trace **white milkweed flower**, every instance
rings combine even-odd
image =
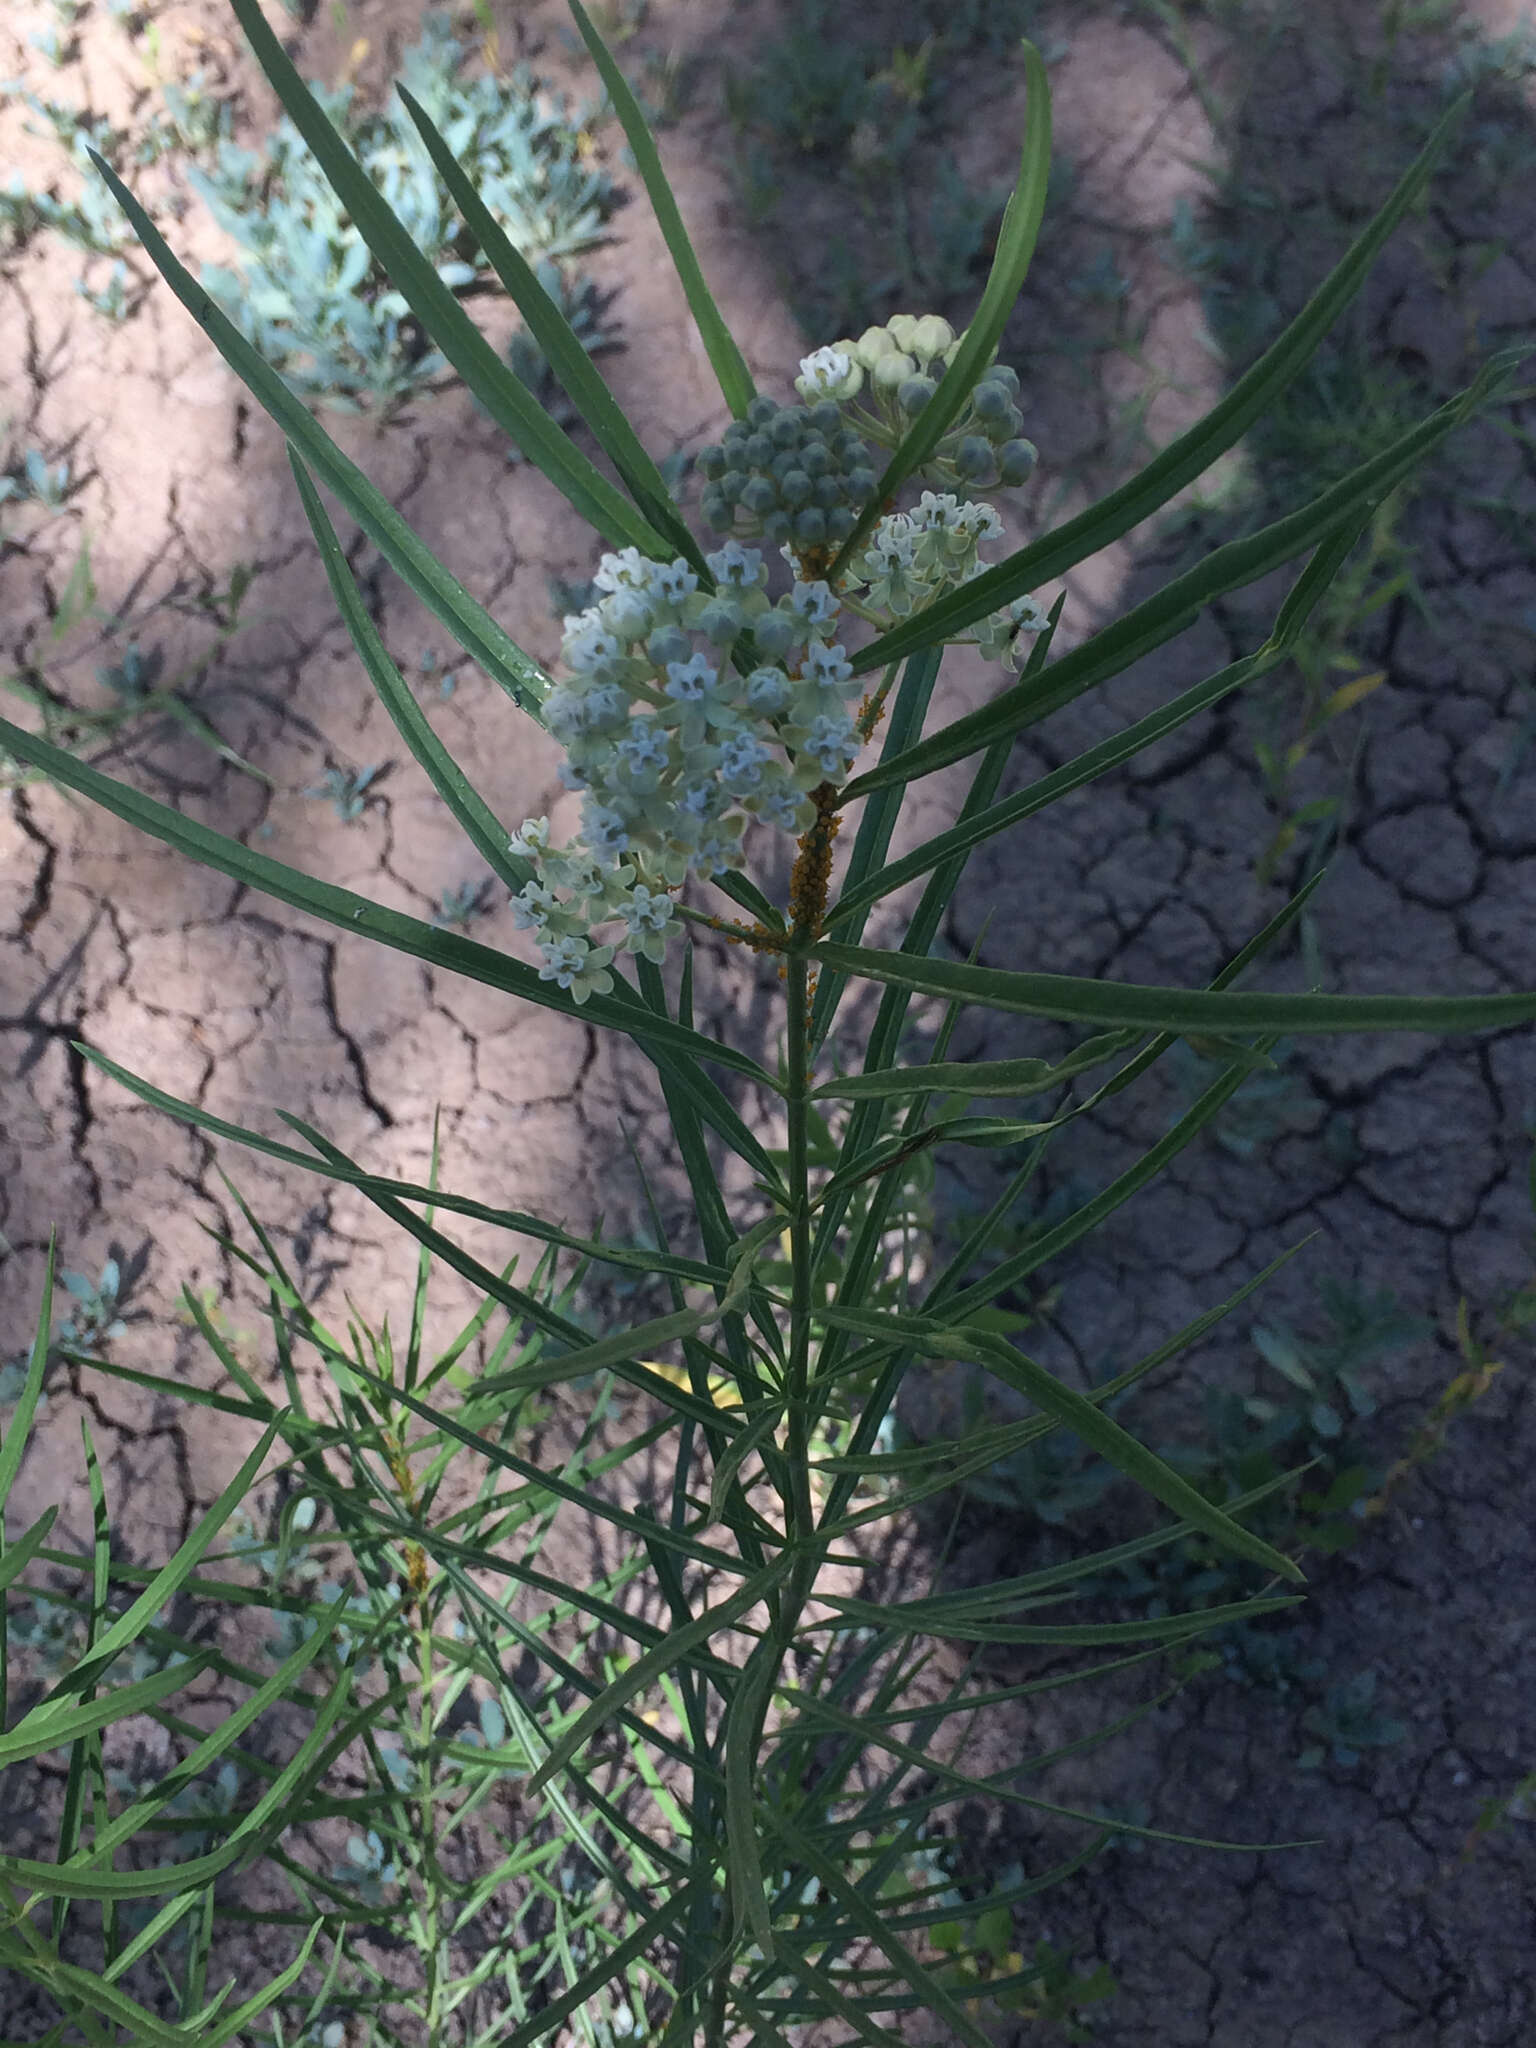
[[[569,990],[578,1004],[583,1003],[593,993],[605,994],[612,986],[612,976],[606,971],[613,956],[613,949],[608,946],[592,947],[588,940],[577,935],[564,935],[558,938],[539,942],[545,963],[540,969],[540,979],[556,982],[562,989]]]
[[[841,714],[821,714],[814,718],[806,729],[798,729],[797,752],[810,758],[822,772],[824,778],[830,779],[847,772],[859,750],[859,735],[851,718]]]
[[[848,694],[841,686],[854,681],[851,662],[847,658],[845,649],[838,643],[818,643],[809,650],[804,665],[804,674],[821,688],[838,690],[843,694]],[[860,687],[854,682],[855,691]]]
[[[699,702],[706,698],[717,682],[717,672],[702,653],[695,653],[687,662],[668,662],[666,694],[679,702]]]
[[[670,605],[679,605],[698,589],[698,577],[683,557],[677,557],[670,564],[656,566],[653,577],[653,586],[656,596]]]
[[[648,592],[657,565],[641,553],[637,547],[632,546],[618,552],[604,555],[592,580],[594,588],[612,593],[624,590]]]
[[[837,597],[825,581],[819,579],[808,584],[797,578],[787,600],[790,607],[813,628],[832,627],[840,607]],[[786,547],[782,552],[793,563],[795,559],[791,550]]]
[[[842,402],[854,397],[862,386],[863,369],[850,352],[836,346],[825,346],[800,360],[800,375],[794,380],[796,392],[809,404],[825,399]]]
[[[619,905],[618,914],[626,925],[625,947],[657,963],[664,957],[667,941],[682,930],[681,922],[675,917],[673,898],[664,892],[655,892],[638,883],[628,898]]]
[[[549,849],[550,825],[546,815],[536,818],[527,818],[508,842],[508,852],[517,857],[535,859]]]
[[[719,549],[706,555],[706,562],[718,583],[741,589],[753,589],[765,580],[764,560],[760,551],[747,548],[734,540],[729,540]]]
[[[534,929],[542,930],[560,908],[552,889],[532,879],[510,900],[516,927],[523,930]]]

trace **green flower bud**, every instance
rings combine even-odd
[[[755,516],[761,516],[773,509],[777,502],[777,491],[773,482],[765,477],[755,476],[747,479],[740,495],[740,501],[744,510]]]
[[[811,496],[812,502],[828,512],[844,502],[844,487],[839,480],[829,476],[824,476],[814,481]]]
[[[740,635],[744,622],[740,608],[726,599],[715,597],[704,607],[697,621],[697,628],[717,647],[727,647]]]
[[[1003,419],[1011,408],[1011,397],[1004,385],[991,372],[974,387],[971,402],[978,419],[995,421]]]
[[[954,343],[956,338],[952,326],[939,315],[927,315],[917,321],[909,345],[913,353],[926,360],[942,356]]]
[[[759,655],[765,662],[772,663],[781,660],[802,635],[803,630],[799,621],[777,610],[770,610],[758,619],[754,628],[754,640]]]
[[[824,435],[834,433],[841,427],[842,420],[837,401],[825,398],[809,408],[806,417],[806,425]]]
[[[737,455],[749,437],[752,430],[740,421],[733,421],[724,431],[721,444],[728,458]]]
[[[1026,439],[1009,440],[998,452],[999,480],[1006,486],[1016,486],[1022,484],[1032,472],[1038,459],[1038,452],[1034,444]]]
[[[908,354],[894,350],[879,359],[872,374],[872,382],[877,390],[887,394],[894,393],[902,383],[915,374],[916,366],[914,359]]]
[[[758,396],[751,401],[747,410],[746,418],[751,427],[764,428],[771,424],[781,409],[777,402],[770,397]]]
[[[811,496],[812,480],[803,470],[796,468],[790,470],[780,479],[779,492],[781,503],[791,507],[801,505]]]
[[[813,480],[826,477],[831,469],[831,457],[824,442],[817,440],[806,443],[799,454],[799,467]]]
[[[1002,385],[1010,399],[1016,398],[1020,388],[1020,380],[1017,372],[1010,366],[1003,364],[994,364],[987,373],[989,381]]]
[[[741,502],[743,492],[748,481],[747,473],[738,469],[729,469],[721,478],[716,487],[724,503],[729,506],[734,506]]]
[[[873,371],[877,362],[885,355],[893,351],[897,345],[886,327],[872,325],[865,330],[856,343],[852,344],[848,352],[868,371]]]
[[[780,545],[791,537],[791,519],[789,513],[781,508],[776,508],[764,516],[762,523],[763,534],[768,540]]]
[[[808,507],[796,514],[793,523],[793,538],[802,545],[811,546],[823,544],[827,536],[826,516],[819,508]]]
[[[933,379],[922,374],[906,378],[897,389],[897,402],[903,411],[909,414],[915,414],[921,411],[933,397],[936,387]]]
[[[803,414],[801,408],[786,408],[781,411],[768,430],[775,447],[781,450],[792,450],[799,444],[803,429]]]
[[[772,462],[776,451],[772,438],[765,432],[758,432],[750,436],[745,445],[744,458],[753,469],[766,469]]]
[[[851,429],[844,429],[830,444],[831,452],[835,461],[845,469],[868,462],[868,449],[862,437]]]
[[[980,435],[967,435],[960,440],[953,457],[954,465],[961,476],[968,481],[978,484],[993,474],[995,461],[993,451],[987,440]]]
[[[707,488],[701,496],[701,514],[707,525],[717,532],[724,532],[732,523],[733,514],[722,493],[716,488]]]
[[[686,662],[694,651],[688,635],[677,626],[665,625],[655,629],[646,642],[646,656],[657,669],[663,668],[668,662]]]
[[[840,545],[853,532],[857,522],[855,514],[845,506],[839,506],[828,511],[826,519],[828,541]]]
[[[847,477],[848,492],[855,502],[862,506],[873,496],[878,480],[876,472],[868,466],[862,466],[852,470]]]
[[[716,445],[709,445],[699,450],[695,458],[695,466],[699,473],[708,481],[717,481],[724,473],[726,462],[724,450]]]
[[[909,353],[916,352],[915,338],[920,324],[918,316],[907,314],[893,314],[886,324],[898,351]]]

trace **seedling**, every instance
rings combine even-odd
[[[1405,1740],[1408,1731],[1405,1723],[1380,1711],[1375,1700],[1377,1678],[1375,1671],[1367,1670],[1330,1685],[1323,1701],[1309,1708],[1303,1716],[1303,1729],[1319,1739],[1305,1748],[1298,1760],[1299,1769],[1316,1770],[1329,1760],[1342,1769],[1354,1769],[1367,1749],[1395,1746]]]
[[[363,815],[369,804],[369,789],[391,764],[381,763],[358,769],[351,769],[333,765],[327,768],[321,782],[305,789],[302,793],[307,797],[324,799],[330,802],[343,823],[354,822]]]

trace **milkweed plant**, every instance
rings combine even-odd
[[[114,1549],[103,1473],[86,1431],[93,1538],[81,1553],[50,1546],[54,1509],[0,1548],[20,1688],[0,1740],[7,1773],[68,1756],[27,1806],[34,1835],[0,1851],[0,1967],[39,2000],[57,2041],[700,2044],[903,2040],[915,2026],[982,2048],[998,2012],[1064,2018],[1108,1990],[1035,1937],[1034,1902],[1112,1841],[1169,1837],[1032,1791],[1051,1751],[978,1778],[964,1762],[973,1716],[1179,1650],[1209,1631],[1293,1604],[1300,1567],[1246,1524],[1284,1476],[1218,1507],[1120,1422],[1126,1389],[1219,1324],[1268,1274],[1085,1394],[1032,1357],[997,1301],[1100,1224],[1202,1133],[1279,1039],[1305,1032],[1475,1031],[1530,1023],[1536,994],[1268,994],[1242,984],[1284,941],[1316,877],[1200,990],[1133,985],[946,958],[936,943],[969,857],[1279,666],[1382,502],[1446,435],[1511,389],[1516,351],[1351,474],[1062,650],[1049,584],[1155,515],[1232,447],[1291,383],[1424,189],[1459,106],[1298,317],[1207,415],[1099,503],[1019,545],[994,497],[1031,473],[1018,374],[996,358],[1040,228],[1052,145],[1044,62],[1020,43],[1028,113],[1018,178],[970,325],[916,312],[814,349],[788,392],[760,392],[704,280],[639,105],[579,0],[569,1],[647,190],[731,421],[696,460],[702,541],[583,346],[408,89],[400,96],[453,200],[605,459],[601,469],[508,371],[305,88],[254,0],[230,0],[264,73],[393,287],[489,416],[568,498],[604,546],[591,606],[566,618],[558,674],[547,673],[445,569],[179,262],[119,177],[95,164],[166,283],[281,429],[323,564],[373,688],[537,948],[537,963],[300,873],[0,720],[6,751],[175,849],[337,928],[633,1044],[654,1066],[692,1204],[686,1242],[589,1237],[448,1188],[370,1175],[292,1115],[289,1144],[225,1121],[82,1048],[98,1070],[195,1128],[359,1191],[417,1244],[418,1284],[403,1341],[353,1307],[345,1331],[326,1328],[257,1216],[223,1242],[265,1292],[270,1331],[258,1348],[190,1293],[184,1309],[223,1369],[211,1384],[134,1371],[51,1330],[52,1270],[0,1449],[0,1499],[15,1483],[51,1356],[214,1411],[255,1438],[228,1486],[166,1562],[137,1566]],[[1162,1522],[1139,1540],[959,1592],[879,1580],[879,1543],[919,1506],[1064,1427],[1160,1504]],[[580,829],[558,846],[547,818],[502,819],[438,737],[381,643],[320,496],[324,485],[499,690],[506,746],[526,721],[557,742]],[[1263,644],[1033,782],[1009,778],[1015,738],[1181,633],[1218,597],[1292,568]],[[1020,1193],[1053,1136],[1187,1042],[1214,1076],[1146,1156],[1048,1230],[1002,1245]],[[1269,1574],[1259,1597],[1135,1620],[1051,1613],[1109,1571],[1196,1533]],[[917,1172],[940,1144],[1024,1147],[1025,1165],[947,1256],[892,1261]],[[719,1040],[694,1022],[701,929],[773,960],[783,995],[777,1046]],[[902,1449],[889,1425],[906,1374],[951,1360],[1023,1398],[1024,1417]],[[1040,1821],[1031,1862],[978,1876],[944,1834],[945,1809],[978,1796]],[[1058,1059],[948,1059],[954,1022],[968,1008],[1081,1027]],[[969,777],[951,824],[891,856],[908,792],[948,767]],[[445,1350],[426,1345],[424,1300],[438,1263],[473,1282],[481,1305]],[[516,1232],[542,1247],[532,1274],[480,1262],[451,1233],[456,1216]],[[970,711],[947,702],[939,662],[951,644],[978,648],[992,683]],[[581,1288],[606,1273],[612,1299],[671,1306],[594,1328]],[[854,1065],[831,1056],[833,1026],[858,991],[870,1005]],[[898,944],[863,944],[876,905],[903,920]],[[916,999],[940,1006],[923,1053],[906,1028]],[[994,1661],[1045,1648],[1056,1658],[1044,1678]]]

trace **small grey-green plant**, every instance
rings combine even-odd
[[[71,466],[66,458],[51,466],[41,450],[30,448],[25,451],[19,469],[0,475],[0,503],[28,501],[40,504],[51,512],[58,513],[64,509],[69,495]]]
[[[392,412],[411,397],[440,384],[450,364],[425,338],[400,291],[390,288],[349,210],[342,206],[290,118],[282,120],[256,154],[221,140],[206,170],[194,167],[187,175],[218,221],[242,246],[237,268],[204,266],[202,285],[296,392],[334,410]],[[444,13],[428,12],[420,39],[402,58],[402,78],[473,178],[490,217],[528,261],[565,262],[598,242],[615,199],[612,184],[584,155],[581,118],[546,99],[536,78],[521,66],[505,78],[457,75],[465,53]],[[359,108],[351,84],[332,90],[314,87],[316,101],[344,133],[371,181],[433,263],[438,279],[454,292],[485,279],[490,267],[480,237],[455,216],[441,177],[399,100],[377,113]],[[591,297],[573,285],[576,310],[593,322]]]
[[[350,768],[334,764],[327,768],[320,782],[303,790],[304,796],[329,801],[342,823],[352,823],[362,817],[370,801],[369,791],[390,764],[380,763],[358,768]]]
[[[477,918],[487,915],[494,907],[495,881],[490,877],[482,877],[444,890],[440,896],[438,909],[433,918],[434,927],[467,930]]]
[[[1297,1767],[1313,1771],[1329,1761],[1343,1770],[1355,1767],[1367,1749],[1395,1746],[1405,1740],[1408,1732],[1406,1723],[1382,1711],[1376,1701],[1377,1673],[1368,1669],[1330,1684],[1322,1700],[1306,1710],[1302,1722],[1305,1732],[1317,1739],[1302,1751]]]

